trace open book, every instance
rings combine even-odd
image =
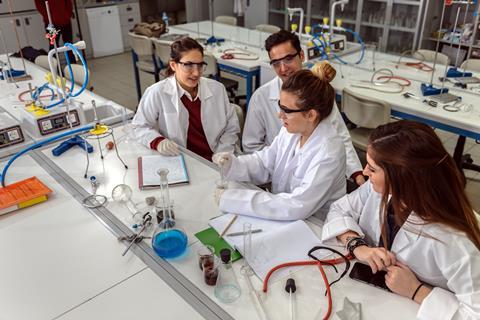
[[[160,177],[157,173],[157,170],[164,168],[169,170],[167,178],[168,178],[169,185],[185,184],[189,182],[189,179],[185,164],[184,158],[182,154],[176,156],[149,155],[140,157],[138,159],[138,176],[139,188],[142,189],[155,188],[160,186]]]

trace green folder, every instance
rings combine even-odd
[[[220,236],[216,230],[212,227],[206,229],[195,234],[195,235],[204,245],[208,245],[212,246],[215,250],[215,255],[219,257],[220,251],[221,249],[226,248],[230,249],[232,253],[231,256],[231,261],[233,262],[242,258],[241,254],[236,250],[235,250],[222,238]]]

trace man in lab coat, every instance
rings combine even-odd
[[[298,70],[302,69],[302,64],[304,60],[304,54],[300,46],[299,38],[295,34],[284,30],[278,32],[269,36],[265,42],[265,46],[270,58],[270,64],[278,76],[256,90],[252,96],[249,105],[242,139],[243,149],[246,153],[250,153],[263,149],[264,146],[270,145],[281,129],[282,123],[278,116],[279,111],[278,102],[282,83]],[[352,144],[350,136],[338,108],[333,108],[332,123],[341,137],[345,145],[346,153],[346,174],[354,180],[358,186],[365,182],[360,161]]]

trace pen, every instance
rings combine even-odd
[[[223,237],[228,230],[235,221],[236,220],[238,216],[234,214],[232,219],[227,225],[223,231],[221,232],[220,237]]]
[[[243,232],[235,232],[227,234],[225,235],[228,236],[238,236],[245,235],[246,233],[242,231]],[[258,233],[264,231],[261,229],[254,229],[256,230],[252,230],[251,233]]]

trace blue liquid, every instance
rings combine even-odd
[[[165,258],[174,258],[179,256],[185,252],[187,246],[188,240],[186,235],[182,231],[175,229],[170,229],[156,234],[152,240],[152,246],[154,250],[160,257]]]

